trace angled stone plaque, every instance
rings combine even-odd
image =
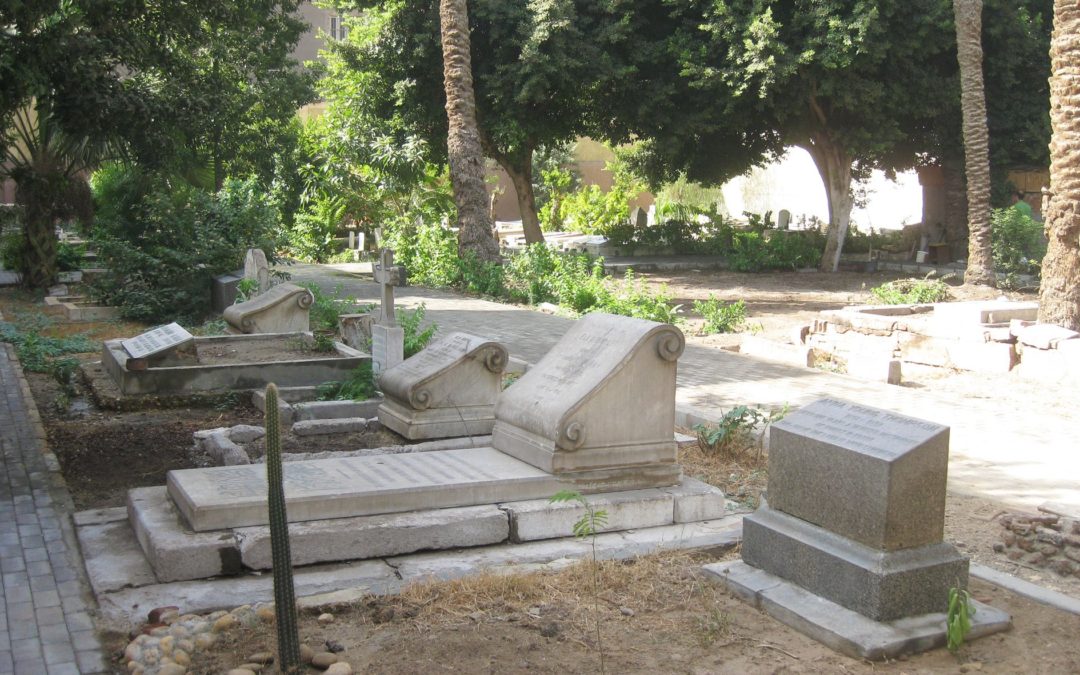
[[[503,345],[485,338],[461,332],[455,332],[433,343],[417,354],[384,372],[379,381],[385,400],[378,412],[379,421],[387,427],[412,440],[490,434],[494,423],[494,405],[502,389],[502,375],[509,361],[508,352]]]
[[[290,462],[284,465],[284,486],[289,518],[293,522],[389,513],[550,497],[562,488],[553,476],[488,447],[469,449]],[[170,471],[167,476],[168,492],[192,530],[201,531],[268,524],[265,464]]]
[[[165,353],[194,343],[194,336],[178,324],[174,322],[163,326],[156,328],[134,337],[122,340],[121,344],[130,357],[134,359],[144,359],[158,356]]]
[[[580,318],[542,360],[502,394],[496,406],[492,446],[579,486],[584,493],[668,486],[678,482],[681,471],[676,462],[677,447],[673,439],[676,366],[685,344],[683,333],[674,326],[627,317],[596,313]]]

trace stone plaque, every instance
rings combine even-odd
[[[135,337],[123,340],[122,345],[127,353],[134,359],[146,358],[158,355],[194,342],[194,337],[177,323],[173,322],[146,332]]]
[[[771,507],[878,549],[894,550],[942,541],[949,440],[949,427],[832,398],[813,402],[771,426],[768,493]]]
[[[329,459],[286,463],[283,470],[284,488],[290,521],[295,522],[480,504],[549,497],[560,489],[558,481],[544,472],[488,447],[457,450]],[[169,494],[193,530],[199,531],[268,524],[265,464],[170,471],[167,478]]]

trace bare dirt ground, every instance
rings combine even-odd
[[[599,672],[601,652],[610,672],[872,672],[1080,672],[1080,654],[1074,649],[1080,618],[1026,600],[987,584],[972,581],[975,597],[1012,612],[1016,628],[1012,633],[974,642],[955,657],[942,650],[896,663],[872,665],[838,655],[746,606],[701,579],[700,564],[738,554],[737,552],[652,556],[633,562],[603,564],[598,595],[592,592],[591,567],[581,564],[559,572],[425,584],[394,598],[371,598],[360,604],[333,609],[338,619],[326,627],[305,612],[301,635],[316,650],[330,640],[359,672]],[[79,508],[119,505],[127,488],[163,483],[166,470],[199,463],[190,453],[193,430],[239,423],[261,424],[258,414],[244,404],[228,409],[173,409],[130,413],[98,412],[77,399],[69,408],[55,407],[56,385],[48,376],[32,374],[30,379],[50,440]],[[779,340],[822,310],[869,301],[869,289],[897,275],[787,273],[754,275],[718,272],[642,276],[648,283],[665,284],[687,311],[694,299],[746,300],[751,327]],[[975,560],[1080,598],[1080,583],[1044,570],[1023,568],[991,550],[1002,532],[994,517],[1010,506],[989,500],[949,494],[945,536]],[[1017,411],[1044,409],[1073,394],[1008,378],[935,370],[905,375],[905,386],[928,387],[960,397],[1015,396]],[[681,454],[685,472],[717,485],[744,508],[753,509],[767,479],[765,459],[748,454],[721,458],[691,446]],[[219,673],[244,662],[248,654],[273,647],[272,631],[265,628],[234,635],[194,663],[191,672]],[[95,339],[133,335],[141,329],[137,324],[58,324],[49,330],[62,335],[86,330]],[[693,317],[686,331],[691,341],[714,346],[736,346],[740,335],[696,336]],[[0,291],[0,312],[31,308],[30,304],[6,291]],[[998,297],[998,292],[954,288],[956,299]],[[600,617],[601,639],[596,639],[596,617]]]

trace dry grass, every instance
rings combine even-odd
[[[750,509],[757,508],[760,495],[766,488],[768,457],[754,441],[733,452],[724,453],[706,452],[699,443],[688,444],[680,448],[679,461],[683,468],[684,474],[722,489],[727,497]],[[684,433],[694,433],[680,429]]]

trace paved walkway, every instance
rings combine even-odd
[[[91,615],[93,603],[83,576],[83,566],[70,521],[73,508],[58,472],[55,457],[45,451],[44,435],[37,412],[11,346],[0,343],[0,486],[0,567],[3,596],[0,606],[0,675],[42,675],[103,673],[108,671]]]
[[[796,407],[826,395],[881,407],[951,426],[950,490],[1033,507],[1048,500],[1080,506],[1080,398],[1074,389],[1058,409],[1018,412],[1016,403],[1000,392],[987,392],[987,399],[952,399],[929,391],[863,381],[846,376],[765,361],[717,349],[689,345],[679,363],[677,401],[715,419],[724,410],[738,404]],[[401,305],[412,307],[423,301],[429,318],[443,331],[464,330],[503,341],[513,355],[535,363],[556,343],[572,321],[523,308],[467,297],[446,291],[407,287],[396,290]],[[288,268],[295,280],[314,280],[329,291],[340,284],[346,292],[366,302],[378,302],[378,285],[351,272],[358,267],[298,265]]]

